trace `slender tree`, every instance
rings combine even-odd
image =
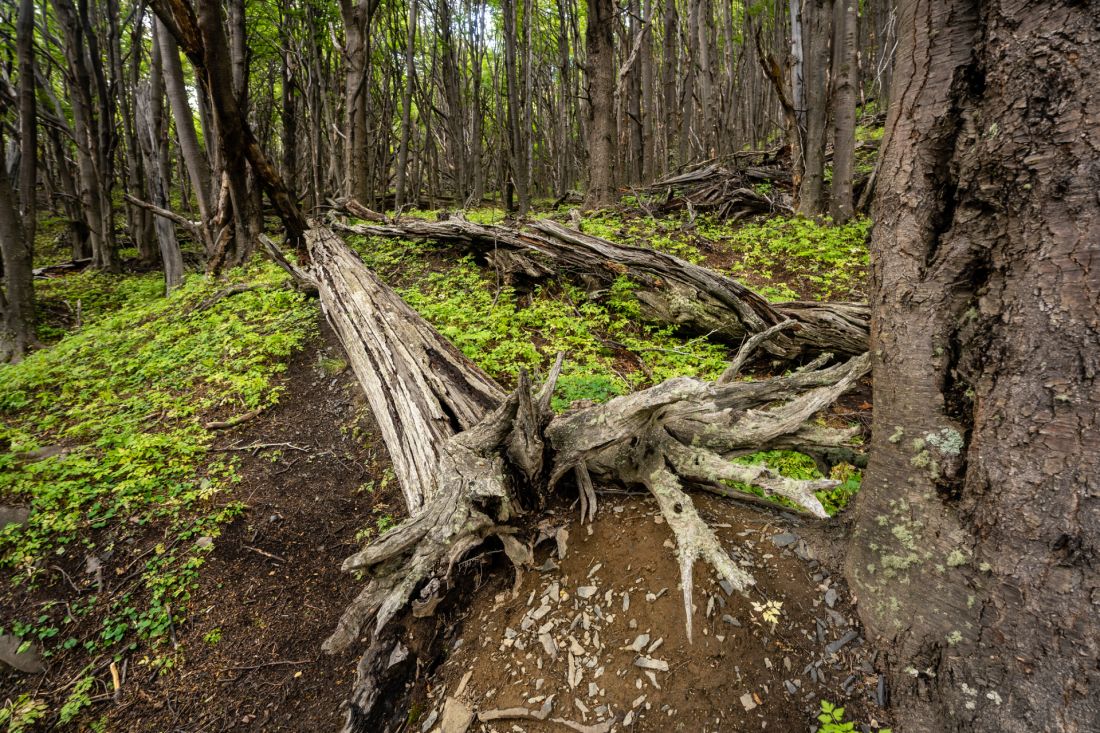
[[[589,186],[586,205],[599,206],[611,203],[614,195],[615,165],[614,143],[615,129],[613,102],[615,90],[614,55],[614,27],[616,7],[612,0],[587,0],[587,22],[585,37],[588,113]]]

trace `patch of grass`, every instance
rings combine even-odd
[[[520,294],[508,285],[498,287],[493,276],[467,257],[452,262],[443,270],[431,272],[421,257],[429,245],[386,238],[349,238],[349,242],[358,249],[369,266],[396,286],[401,296],[466,355],[497,380],[512,383],[520,369],[545,374],[558,351],[566,352],[565,364],[554,404],[560,410],[576,399],[602,400],[679,375],[714,379],[728,363],[728,347],[699,338],[691,339],[676,335],[673,328],[641,323],[631,281],[621,278],[606,292],[593,295],[563,282],[548,284],[532,293]]]
[[[700,263],[704,258],[693,240],[691,234],[683,230],[684,223],[680,216],[663,217],[659,218],[646,216],[632,217],[624,217],[621,213],[611,210],[602,210],[585,215],[582,226],[585,233],[618,243],[632,246],[649,248],[669,253],[693,263]],[[706,221],[702,216],[699,221]]]
[[[133,308],[151,304],[164,296],[163,277],[158,273],[135,276],[111,274],[90,270],[79,273],[36,281],[35,286],[39,338],[46,343],[55,342],[77,326],[92,326],[106,316],[116,313],[124,308]]]
[[[0,502],[31,507],[28,524],[0,529],[0,569],[14,586],[34,589],[63,566],[79,579],[90,576],[102,579],[72,603],[48,602],[26,618],[0,613],[2,629],[41,644],[47,657],[79,647],[90,655],[119,652],[145,641],[155,649],[183,619],[191,590],[220,527],[242,511],[242,504],[220,500],[218,492],[235,479],[233,462],[207,453],[214,436],[202,426],[211,417],[226,417],[275,403],[281,392],[275,381],[290,356],[314,330],[314,307],[292,289],[251,290],[222,300],[204,311],[190,309],[224,285],[194,275],[170,298],[163,298],[160,274],[127,278],[82,274],[50,282],[49,293],[89,298],[84,325],[51,347],[37,351],[21,363],[0,368]],[[232,280],[275,286],[285,278],[279,269],[267,264],[228,274]],[[27,460],[19,454],[48,446],[66,451],[40,460]]]
[[[857,218],[842,226],[823,224],[801,217],[775,217],[744,225],[732,235],[731,244],[742,258],[730,270],[735,277],[755,276],[774,280],[777,274],[784,273],[804,284],[805,288],[816,299],[848,298],[861,299],[869,262],[869,252],[866,242],[871,222],[865,218]]]

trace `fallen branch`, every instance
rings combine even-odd
[[[204,428],[208,430],[218,430],[231,428],[239,425],[256,417],[264,411],[267,406],[263,406],[254,409],[242,414],[223,421],[212,421],[204,424]]]
[[[345,731],[377,730],[388,682],[398,665],[409,668],[411,652],[400,642],[396,621],[400,614],[430,616],[452,587],[462,557],[495,537],[519,571],[532,560],[529,550],[517,538],[517,517],[542,506],[551,492],[565,490],[564,477],[575,477],[582,496],[582,519],[590,521],[596,512],[594,484],[612,482],[642,487],[653,494],[674,536],[681,571],[686,631],[692,638],[693,561],[703,559],[734,587],[743,590],[756,581],[735,564],[693,505],[688,488],[725,486],[724,481],[741,481],[792,501],[813,516],[826,516],[813,491],[835,487],[839,481],[787,479],[764,467],[735,464],[731,458],[779,447],[815,453],[849,444],[856,431],[818,427],[812,418],[869,372],[869,357],[865,354],[828,367],[824,357],[802,371],[759,381],[706,382],[682,377],[605,403],[554,416],[548,407],[561,360],[537,391],[521,371],[516,390],[508,395],[441,336],[363,265],[351,250],[327,229],[313,229],[305,236],[321,300],[378,421],[411,517],[344,561],[343,570],[363,573],[370,580],[344,613],[323,650],[334,653],[369,635],[372,640],[360,663]],[[746,343],[737,361],[783,337],[790,326],[779,319]]]
[[[529,229],[476,224],[457,217],[439,222],[412,220],[382,226],[333,224],[336,228],[362,235],[429,239],[468,247],[516,280],[541,280],[562,275],[575,277],[593,288],[606,289],[624,275],[637,286],[634,294],[648,320],[676,325],[691,332],[714,334],[735,343],[790,319],[797,324],[766,342],[765,351],[787,359],[801,354],[826,352],[854,355],[867,350],[870,308],[862,304],[793,302],[774,304],[731,278],[663,252],[621,245],[570,229],[550,220],[531,221]]]

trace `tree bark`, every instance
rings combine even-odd
[[[503,23],[505,48],[505,68],[507,99],[509,157],[511,172],[510,179],[519,201],[519,216],[525,216],[530,206],[529,193],[527,188],[528,176],[526,164],[526,150],[525,140],[530,131],[521,129],[520,114],[522,103],[520,99],[516,52],[517,41],[515,0],[502,0]]]
[[[210,171],[210,162],[199,141],[198,134],[195,130],[195,117],[187,98],[187,88],[184,83],[184,67],[179,62],[179,49],[171,34],[165,28],[160,19],[153,18],[153,33],[156,44],[161,51],[161,62],[164,69],[164,85],[176,124],[176,134],[191,184],[202,223],[208,227],[213,218],[213,205],[211,200]]]
[[[586,198],[586,206],[593,207],[609,205],[614,202],[615,158],[614,148],[615,126],[613,101],[616,88],[614,68],[614,24],[616,5],[612,0],[587,0],[587,24],[585,35],[588,112],[589,118],[588,141],[589,186]]]
[[[830,60],[829,43],[833,0],[804,0],[802,14],[804,32],[805,102],[802,150],[804,157],[804,174],[799,190],[797,210],[805,216],[816,217],[825,213],[825,155],[828,112],[828,92],[827,75]]]
[[[135,125],[146,174],[146,192],[151,203],[166,210],[170,207],[167,159],[163,153],[167,147],[167,129],[163,123],[162,92],[155,80],[148,82],[135,91]],[[165,290],[168,295],[183,282],[184,269],[181,251],[171,222],[163,217],[156,217],[154,224],[159,252],[165,277]],[[154,54],[153,65],[155,72],[160,64],[159,54]]]
[[[405,76],[402,97],[402,113],[399,151],[396,169],[395,198],[395,216],[400,216],[402,208],[405,203],[405,189],[406,185],[412,120],[411,115],[415,68],[415,51],[417,16],[417,0],[407,0],[408,4],[407,29],[405,51]]]
[[[1100,199],[1096,198],[1100,123],[1099,46],[1095,4],[1066,2],[979,2],[975,0],[903,1],[896,75],[900,84],[887,122],[872,241],[875,432],[846,568],[866,626],[887,647],[893,705],[902,731],[1088,731],[1100,727],[1100,616],[1096,612],[1100,534],[1100,394],[1095,386],[1100,364],[1100,268]]]
[[[835,0],[834,39],[834,90],[832,104],[834,123],[833,170],[831,189],[830,213],[834,223],[843,224],[854,216],[853,183],[858,76],[858,36],[859,16],[857,0]]]
[[[3,287],[0,298],[0,362],[21,360],[29,348],[36,343],[35,325],[36,321],[32,270],[36,219],[37,173],[38,166],[35,87],[36,81],[33,51],[34,11],[33,0],[20,0],[16,25],[16,53],[19,72],[18,97],[19,140],[18,197],[13,193],[9,180],[3,132],[0,128],[0,261],[2,265]]]

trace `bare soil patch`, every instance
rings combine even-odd
[[[389,462],[350,369],[332,374],[344,353],[325,324],[321,340],[292,359],[286,375],[286,389],[278,405],[253,420],[224,433],[218,448],[264,447],[231,451],[241,456],[240,481],[232,490],[233,497],[247,503],[248,511],[219,537],[192,599],[190,622],[176,633],[182,661],[174,670],[151,679],[134,678],[125,685],[112,728],[130,731],[321,731],[337,729],[342,721],[341,704],[349,691],[357,659],[354,652],[330,657],[320,651],[321,643],[331,632],[340,613],[358,590],[357,584],[339,570],[343,559],[357,549],[356,533],[377,516],[400,511],[395,481],[387,490],[360,490],[371,481],[380,488]]]
[[[690,644],[685,634],[683,605],[672,534],[661,520],[654,501],[640,496],[605,495],[597,520],[589,528],[560,513],[551,521],[569,531],[568,550],[561,560],[553,539],[540,545],[537,557],[541,570],[526,573],[513,595],[513,576],[500,571],[473,598],[446,660],[423,686],[410,730],[435,730],[442,722],[446,702],[489,718],[513,708],[500,720],[475,720],[470,731],[552,733],[570,729],[556,717],[591,731],[809,731],[823,698],[848,707],[848,720],[885,724],[873,654],[864,643],[847,588],[838,575],[816,558],[831,556],[832,548],[820,529],[783,512],[753,511],[705,495],[696,499],[701,514],[718,528],[717,533],[739,563],[755,575],[758,584],[746,595],[726,593],[707,566],[695,565],[695,637]],[[774,627],[752,603],[781,602],[778,620]],[[519,717],[516,709],[547,715],[547,720]]]

